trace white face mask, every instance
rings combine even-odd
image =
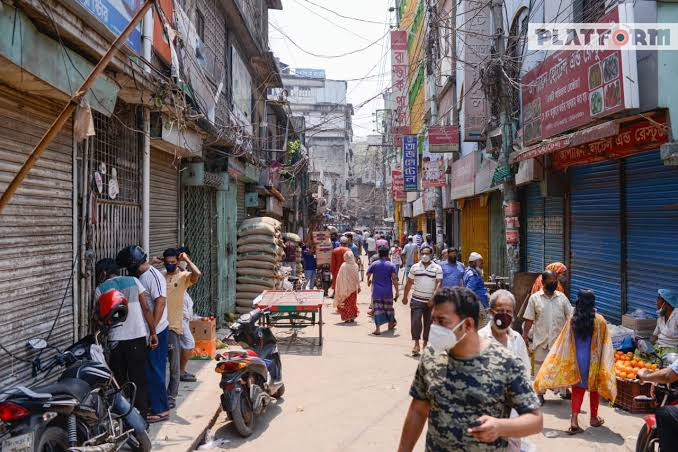
[[[428,344],[432,347],[435,352],[445,352],[447,353],[451,350],[461,341],[466,337],[466,332],[460,339],[453,333],[458,327],[464,323],[463,319],[461,322],[457,324],[454,328],[450,329],[437,324],[432,324],[430,330]]]
[[[185,271],[187,268],[187,262],[183,261],[181,261],[178,263],[178,267],[183,271]]]
[[[427,263],[431,261],[431,256],[429,255],[422,255],[421,257],[421,261],[425,263]]]

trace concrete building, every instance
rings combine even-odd
[[[327,204],[333,216],[346,214],[349,187],[348,182],[353,159],[352,142],[352,120],[353,110],[352,105],[347,103],[347,81],[328,80],[323,69],[293,69],[283,65],[283,84],[294,116],[303,116],[305,120],[305,143],[310,157],[309,173],[311,180],[321,181],[328,193]],[[273,95],[278,95],[276,90]]]

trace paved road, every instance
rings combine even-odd
[[[281,330],[274,331],[280,339],[286,387],[285,397],[261,418],[254,435],[247,439],[239,438],[222,413],[212,430],[212,436],[218,440],[221,448],[248,451],[296,452],[301,451],[328,452],[349,451],[394,452],[397,448],[403,421],[410,401],[408,392],[418,361],[408,355],[411,345],[409,334],[409,309],[399,302],[396,312],[399,325],[395,333],[378,337],[368,335],[374,329],[366,314],[369,303],[369,292],[365,284],[359,298],[360,317],[357,324],[345,326],[330,305],[326,306],[325,344],[321,349],[313,344],[311,339],[318,331],[308,330],[291,342],[287,331]],[[634,450],[635,438],[641,424],[640,416],[631,416],[603,406],[600,413],[607,421],[607,425],[599,429],[590,428],[583,434],[571,437],[563,433],[569,422],[569,402],[552,399],[545,407],[546,416],[544,433],[528,439],[537,450],[560,451],[621,451]],[[422,437],[416,450],[424,451],[424,442]],[[582,427],[588,427],[588,419],[582,416]]]

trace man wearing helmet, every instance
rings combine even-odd
[[[169,323],[166,302],[167,291],[165,277],[147,261],[147,254],[139,245],[132,245],[121,250],[116,257],[116,262],[121,268],[126,268],[129,274],[137,277],[149,295],[149,306],[153,313],[153,321],[158,340],[158,346],[148,351],[148,357],[146,371],[149,388],[150,414],[147,418],[148,423],[154,423],[164,421],[169,418],[169,403],[165,376],[167,364],[168,344],[168,329]]]
[[[111,351],[110,358],[111,368],[120,385],[130,381],[135,384],[137,389],[136,393],[135,406],[144,417],[148,411],[148,399],[147,378],[145,370],[147,359],[147,336],[150,337],[150,348],[156,348],[158,344],[158,339],[155,331],[153,315],[148,303],[148,294],[137,278],[126,276],[119,276],[119,268],[113,259],[107,258],[97,262],[95,266],[96,277],[99,284],[95,291],[95,318],[98,322],[109,323],[110,313],[103,313],[100,308],[107,304],[110,309],[115,304],[107,303],[108,298],[123,295],[127,302],[126,307],[127,315],[122,324],[111,329],[108,335],[109,340],[118,343]]]

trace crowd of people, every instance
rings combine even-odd
[[[522,334],[512,328],[517,310],[514,294],[504,289],[488,294],[483,275],[483,256],[476,252],[469,253],[465,266],[456,248],[437,250],[431,239],[420,232],[406,238],[402,246],[388,237],[363,233],[358,240],[353,233],[333,237],[332,270],[334,305],[344,321],[351,324],[358,317],[357,296],[360,292],[359,264],[363,248],[368,259],[367,284],[371,289],[371,303],[368,313],[375,325],[374,335],[382,335],[382,328],[395,329],[397,324],[394,306],[403,290],[402,303],[410,307],[412,354],[421,358],[410,392],[412,400],[403,429],[399,451],[412,451],[427,421],[427,450],[521,450],[521,438],[541,431],[543,424],[541,408],[546,402],[544,396],[547,389],[571,402],[571,418],[566,433],[574,435],[584,432],[578,421],[585,393],[589,393],[589,425],[596,429],[606,422],[598,413],[600,399],[615,401],[617,392],[612,341],[607,322],[596,310],[596,294],[590,289],[579,289],[573,304],[566,295],[567,267],[559,262],[549,264],[534,282],[522,316]],[[659,320],[651,342],[663,353],[678,351],[678,293],[661,288],[657,301]],[[678,450],[678,407],[664,407],[657,411],[657,421],[662,431],[662,450]],[[648,381],[665,382],[678,380],[678,363],[675,369],[638,372],[638,378]]]
[[[97,285],[95,293],[94,319],[98,321],[99,306],[108,298],[120,293],[127,299],[127,316],[122,324],[109,330],[108,339],[114,343],[108,361],[117,381],[122,385],[130,381],[136,385],[135,406],[150,424],[169,419],[170,410],[175,408],[179,390],[179,382],[196,382],[196,377],[185,370],[195,345],[189,324],[193,314],[193,302],[187,291],[202,275],[200,269],[191,261],[189,249],[183,247],[166,249],[161,257],[155,257],[149,262],[147,253],[139,246],[135,245],[120,250],[115,258],[100,259],[95,266]],[[165,272],[160,272],[154,265],[164,265]],[[126,270],[127,276],[121,276],[121,269]],[[169,381],[166,380],[169,367]]]

